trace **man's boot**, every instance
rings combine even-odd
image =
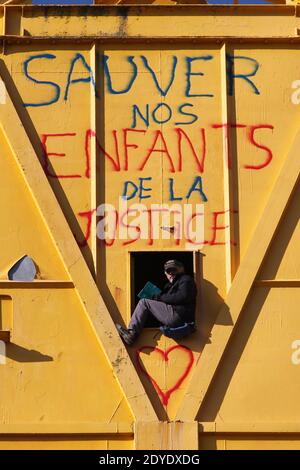
[[[122,325],[118,324],[115,325],[119,333],[123,340],[126,344],[131,346],[133,344],[137,337],[137,333],[133,330],[124,328]]]

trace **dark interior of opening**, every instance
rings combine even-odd
[[[168,282],[164,272],[164,263],[170,259],[176,259],[184,263],[186,273],[193,276],[193,252],[177,252],[171,251],[157,252],[149,251],[147,252],[139,252],[131,253],[132,259],[131,267],[132,271],[131,283],[132,295],[132,307],[134,308],[139,301],[138,294],[147,282],[149,281],[161,288]],[[160,325],[154,317],[149,316],[145,327],[159,327]]]

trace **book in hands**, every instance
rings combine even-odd
[[[143,298],[150,299],[155,295],[159,294],[162,292],[160,288],[159,288],[149,281],[148,281],[140,292],[139,291],[138,296],[141,300]]]

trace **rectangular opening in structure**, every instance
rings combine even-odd
[[[182,252],[166,251],[160,252],[149,251],[145,252],[131,252],[131,315],[139,300],[138,295],[148,280],[161,289],[166,284],[167,280],[164,271],[164,264],[167,260],[174,259],[181,261],[184,265],[186,274],[194,275],[194,271],[193,252]],[[145,327],[160,327],[159,323],[154,318],[149,316]]]

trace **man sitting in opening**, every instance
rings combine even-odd
[[[153,295],[151,299],[141,299],[138,303],[132,315],[131,320],[127,329],[116,323],[117,329],[121,337],[128,345],[132,345],[141,333],[149,314],[151,314],[163,325],[171,327],[178,327],[186,323],[195,322],[195,310],[197,290],[196,285],[193,278],[185,273],[183,263],[177,260],[169,260],[164,265],[164,269],[168,282],[164,287],[161,293]]]

